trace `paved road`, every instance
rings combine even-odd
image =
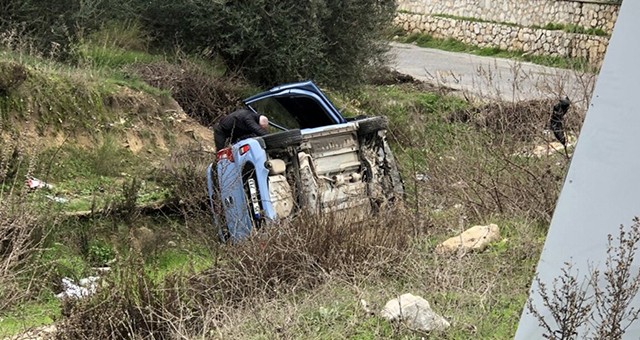
[[[569,70],[546,67],[524,62],[519,62],[507,59],[477,56],[463,53],[448,52],[434,49],[422,48],[409,44],[392,43],[391,54],[393,58],[391,66],[399,72],[410,75],[417,79],[438,85],[443,85],[458,90],[463,94],[485,99],[500,98],[504,100],[513,101],[536,99],[557,99],[565,95],[569,96],[574,104],[586,108],[586,98],[590,98],[596,76],[591,74],[582,74]]]

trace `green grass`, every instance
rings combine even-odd
[[[207,249],[196,244],[189,245],[177,245],[180,247],[167,249],[154,256],[147,261],[147,272],[157,283],[170,274],[187,274],[201,271],[211,267],[214,263],[214,255]]]
[[[301,291],[261,305],[253,305],[231,316],[230,336],[237,338],[249,338],[256,339],[280,337],[302,339],[334,339],[338,338],[365,339],[512,339],[515,334],[520,316],[528,296],[528,287],[533,277],[537,258],[524,256],[531,253],[539,254],[543,244],[545,230],[534,226],[525,221],[499,219],[500,224],[508,241],[498,243],[484,252],[468,254],[463,258],[438,256],[433,254],[433,247],[451,235],[441,229],[433,231],[414,240],[415,246],[409,250],[409,259],[389,273],[374,270],[363,276],[344,276],[336,274],[325,284],[311,291]],[[435,312],[444,317],[451,323],[451,328],[443,332],[424,333],[411,330],[400,324],[391,323],[380,317],[379,313],[387,301],[406,292],[426,298]],[[375,315],[367,314],[360,303],[361,299],[367,302],[369,310]],[[425,247],[426,242],[435,245]]]
[[[71,243],[67,240],[65,243],[55,242],[45,247],[39,256],[36,261],[37,264],[48,268],[53,276],[59,278],[68,277],[74,280],[78,280],[90,274],[90,265],[82,255],[77,252],[76,245]]]
[[[446,116],[449,112],[464,110],[471,105],[459,97],[428,92],[416,87],[391,85],[389,86],[366,86],[360,92],[353,95],[359,112],[364,112],[370,115],[381,115],[389,118],[391,139],[395,145],[410,146],[413,141],[422,141],[426,136],[436,144],[446,146],[439,142],[443,139],[435,137],[455,131],[462,131],[467,128],[461,125],[453,124],[445,124]],[[399,152],[398,156],[403,157],[408,155]]]
[[[535,29],[554,30],[558,30],[570,33],[582,34],[600,36],[610,36],[607,32],[600,28],[586,28],[582,26],[574,24],[550,23],[543,26],[530,26]]]
[[[77,245],[70,246],[57,242],[45,249],[37,261],[41,265],[46,265],[55,278],[69,277],[75,281],[94,274],[90,269],[91,264],[97,264],[96,260],[102,260],[113,257],[115,246],[97,238],[89,242],[89,253],[87,259],[78,253]],[[152,279],[159,282],[170,274],[191,274],[210,267],[213,262],[213,256],[206,248],[187,242],[183,245],[179,245],[175,248],[169,248],[161,251],[156,254],[147,254],[145,269]],[[60,318],[61,308],[60,301],[46,289],[42,297],[0,315],[0,337],[13,335],[24,331],[30,328],[50,324]],[[120,256],[127,256],[125,252]],[[47,284],[45,281],[38,284]]]
[[[20,163],[16,178],[23,178],[29,170],[30,175],[51,184],[54,188],[34,191],[30,196],[35,200],[49,201],[53,197],[64,198],[67,202],[54,204],[58,210],[70,212],[75,211],[89,211],[93,208],[100,209],[123,198],[125,185],[136,179],[140,185],[137,195],[137,204],[142,205],[162,202],[167,197],[168,189],[160,186],[149,177],[152,170],[147,160],[132,154],[130,150],[121,147],[116,136],[107,134],[100,143],[93,147],[89,146],[85,147],[70,144],[64,144],[59,147],[47,149],[36,155],[32,155]],[[0,190],[9,191],[16,184],[12,181],[0,184]],[[22,181],[18,181],[18,185],[22,185]]]
[[[148,63],[164,61],[165,57],[161,55],[152,55],[146,52],[134,51],[113,47],[106,47],[90,45],[84,45],[78,52],[82,61],[93,68],[106,68],[117,69],[127,65],[139,63]]]
[[[438,39],[426,34],[412,34],[408,36],[399,38],[399,41],[405,43],[414,43],[418,46],[427,48],[431,48],[454,52],[461,52],[484,56],[509,59],[533,63],[546,66],[590,72],[597,72],[597,69],[583,58],[574,58],[551,56],[543,56],[526,54],[524,51],[508,51],[493,47],[483,48],[456,40],[451,38],[445,39]]]
[[[461,259],[437,257],[431,252],[437,243],[453,235],[460,213],[445,207],[437,212],[422,212],[429,229],[415,239],[407,261],[384,271],[365,271],[366,275],[331,273],[327,283],[315,288],[296,287],[293,294],[269,299],[246,301],[242,308],[229,308],[225,326],[231,329],[226,338],[275,338],[280,337],[324,339],[346,338],[361,339],[384,338],[413,339],[425,337],[432,339],[508,339],[513,337],[546,231],[541,222],[530,222],[525,217],[496,214],[466,223],[495,222],[501,226],[504,240],[495,243],[482,253],[468,255]],[[207,245],[208,240],[186,234],[194,226],[208,229],[208,238],[215,238],[208,215],[201,220],[165,220],[161,217],[127,220],[118,215],[66,221],[49,236],[41,262],[55,266],[56,274],[77,279],[89,274],[91,265],[119,255],[119,260],[132,255],[129,237],[136,228],[148,225],[159,237],[144,249],[144,270],[156,283],[173,274],[183,277],[211,267],[227,265]],[[465,137],[464,141],[482,140],[485,136],[465,124],[447,122],[449,112],[470,108],[470,104],[460,98],[427,92],[423,88],[408,86],[367,87],[349,99],[337,96],[352,116],[364,111],[370,115],[384,115],[390,118],[390,138],[409,184],[413,176],[411,165],[416,165],[419,171],[429,173],[439,158],[447,158],[452,150],[470,151],[459,155],[470,157],[485,144],[459,146],[456,139]],[[56,193],[74,198],[65,207],[75,210],[87,210],[96,198],[100,204],[122,197],[122,188],[133,178],[146,178],[147,163],[141,163],[129,152],[117,147],[116,128],[113,139],[105,138],[91,149],[68,146],[48,150],[38,158],[45,164],[39,171],[57,187]],[[391,298],[406,291],[425,297],[436,311],[452,321],[452,328],[445,333],[421,334],[363,312],[359,301],[364,298],[376,313]],[[0,329],[18,333],[28,322],[34,325],[50,323],[61,313],[57,301],[44,299],[0,317]],[[94,74],[113,74],[110,70],[136,61],[138,53],[128,54],[102,55]],[[165,191],[150,180],[138,192],[139,201],[152,201],[164,195]],[[431,182],[408,194],[415,197],[422,193],[426,199],[438,199],[447,193],[437,192]],[[455,41],[443,41],[441,46],[465,51],[468,47]],[[500,51],[485,49],[477,53],[496,56]],[[112,84],[95,96],[96,101],[111,89]],[[435,43],[428,37],[419,37],[422,43]],[[77,84],[92,83],[89,76]],[[176,245],[169,247],[167,240],[173,240]],[[126,85],[131,79],[119,79]]]
[[[54,321],[60,317],[60,302],[53,296],[46,301],[29,303],[4,314],[0,314],[0,337],[11,336],[24,331],[29,328],[52,324]]]
[[[460,16],[445,14],[432,14],[433,17],[447,18],[450,19],[467,21],[471,22],[488,23],[498,24],[507,26],[518,27],[523,27],[523,26],[515,23],[507,22],[501,22],[471,17]]]

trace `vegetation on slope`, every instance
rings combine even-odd
[[[336,26],[325,32],[328,17],[338,17],[344,26],[374,2],[363,2],[338,11],[336,2],[313,2],[308,24],[323,42],[295,40],[286,46],[290,31],[281,18],[243,13],[264,4],[215,2],[247,30],[219,30],[241,45],[226,52],[207,45],[210,41],[185,40],[197,27],[220,17],[190,14],[205,2],[160,2],[137,21],[110,21],[129,18],[122,8],[76,32],[69,32],[59,51],[48,47],[55,38],[28,34],[39,29],[26,25],[23,31],[5,16],[20,3],[9,1],[0,26],[21,35],[3,35],[0,63],[2,141],[0,145],[0,297],[0,335],[13,334],[35,325],[55,322],[59,339],[135,337],[145,338],[243,338],[266,337],[339,338],[512,338],[533,274],[533,270],[568,162],[562,154],[530,158],[525,151],[548,138],[542,134],[550,108],[550,102],[481,105],[416,84],[368,85],[338,92],[339,86],[375,77],[361,69],[347,67],[365,57],[356,53],[338,69],[351,48],[349,39],[359,39],[357,29],[374,30],[386,20],[355,28]],[[325,219],[304,217],[265,230],[262,235],[236,247],[218,244],[205,197],[204,168],[213,156],[208,128],[243,97],[265,86],[261,82],[302,79],[312,75],[326,85],[331,96],[350,115],[365,113],[390,117],[390,139],[400,163],[409,193],[405,205],[355,226],[330,216]],[[390,298],[407,291],[426,297],[454,326],[444,333],[426,335],[385,321],[361,308],[363,298],[374,313]],[[490,222],[500,224],[504,238],[482,253],[448,257],[434,253],[436,244],[471,225]],[[87,299],[58,301],[62,277],[78,280],[96,274],[96,267],[110,266],[97,293]],[[265,28],[281,43],[270,56],[259,43]],[[27,175],[52,183],[53,189],[28,190],[23,184]],[[209,39],[212,31],[202,30],[193,39]],[[569,129],[578,130],[580,118],[568,122]],[[310,13],[293,13],[292,24]],[[68,25],[66,17],[45,25]],[[233,33],[254,32],[237,41]],[[291,58],[274,59],[290,48]],[[63,14],[77,7],[53,8]],[[280,13],[279,4],[266,13]],[[335,45],[327,44],[329,37],[338,38]],[[376,9],[387,14],[389,4]],[[277,73],[251,74],[264,69]],[[34,6],[39,2],[32,0],[21,4]],[[117,6],[105,0],[100,6]],[[174,40],[185,43],[177,49]]]

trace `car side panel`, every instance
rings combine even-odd
[[[249,236],[253,225],[252,220],[253,218],[249,212],[247,198],[245,194],[242,172],[245,166],[250,162],[255,168],[256,183],[259,191],[262,214],[269,219],[276,219],[276,214],[269,197],[268,180],[268,169],[266,169],[265,164],[267,157],[266,153],[259,142],[255,139],[247,139],[238,142],[232,146],[232,151],[234,158],[234,163],[222,158],[218,163],[217,167],[221,197],[223,203],[227,225],[228,232],[232,242],[237,242]],[[249,151],[242,155],[240,153],[240,148],[244,145],[249,145]]]

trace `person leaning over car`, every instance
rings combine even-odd
[[[214,129],[214,137],[216,150],[220,150],[229,144],[242,139],[264,135],[268,133],[268,118],[265,116],[257,114],[247,109],[239,109],[223,117],[219,122]]]

